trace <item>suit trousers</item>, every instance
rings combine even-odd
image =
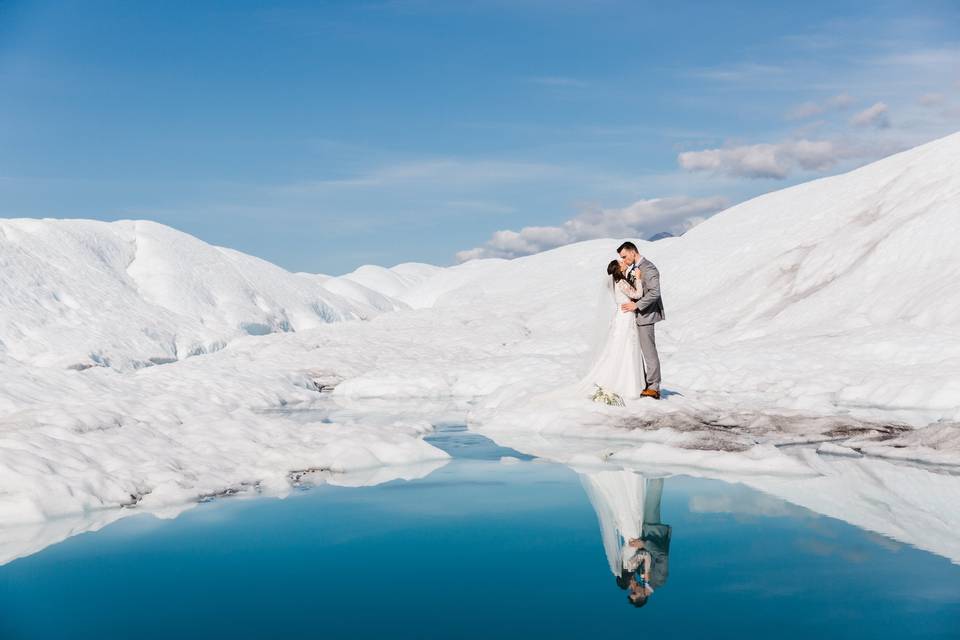
[[[638,325],[639,335],[639,340],[644,363],[646,387],[652,389],[659,391],[661,382],[660,363],[655,340],[655,324]]]

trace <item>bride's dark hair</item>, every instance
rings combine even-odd
[[[621,268],[618,260],[613,260],[608,264],[607,271],[608,275],[611,275],[615,284],[621,280],[626,279]]]

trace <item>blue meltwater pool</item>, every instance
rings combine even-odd
[[[0,639],[9,640],[96,638],[602,638],[769,638],[802,640],[840,638],[960,638],[960,567],[943,554],[927,551],[796,505],[804,500],[788,500],[737,482],[609,468],[580,469],[535,459],[460,429],[445,429],[430,440],[453,455],[453,460],[416,479],[361,486],[316,485],[284,498],[226,498],[202,504],[169,521],[144,514],[125,518],[96,532],[81,534],[0,566]]]

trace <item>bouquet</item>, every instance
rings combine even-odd
[[[596,390],[592,398],[593,402],[600,402],[608,405],[621,407],[625,406],[623,399],[617,394],[611,391],[606,390],[599,385],[595,384]]]

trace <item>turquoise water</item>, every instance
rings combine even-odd
[[[453,430],[435,439],[457,457],[423,479],[356,488],[321,485],[285,498],[224,499],[201,505],[170,521],[143,515],[126,518],[95,533],[82,534],[0,567],[0,636],[3,640],[95,638],[501,638],[525,637],[792,638],[960,638],[960,568],[943,558],[892,541],[735,484],[678,476],[647,481],[647,497],[653,482],[661,489],[659,520],[670,528],[667,577],[641,609],[631,605],[612,573],[603,546],[596,505],[589,501],[583,478],[572,469],[503,450],[480,437]],[[703,505],[764,505],[762,509],[703,510]]]

